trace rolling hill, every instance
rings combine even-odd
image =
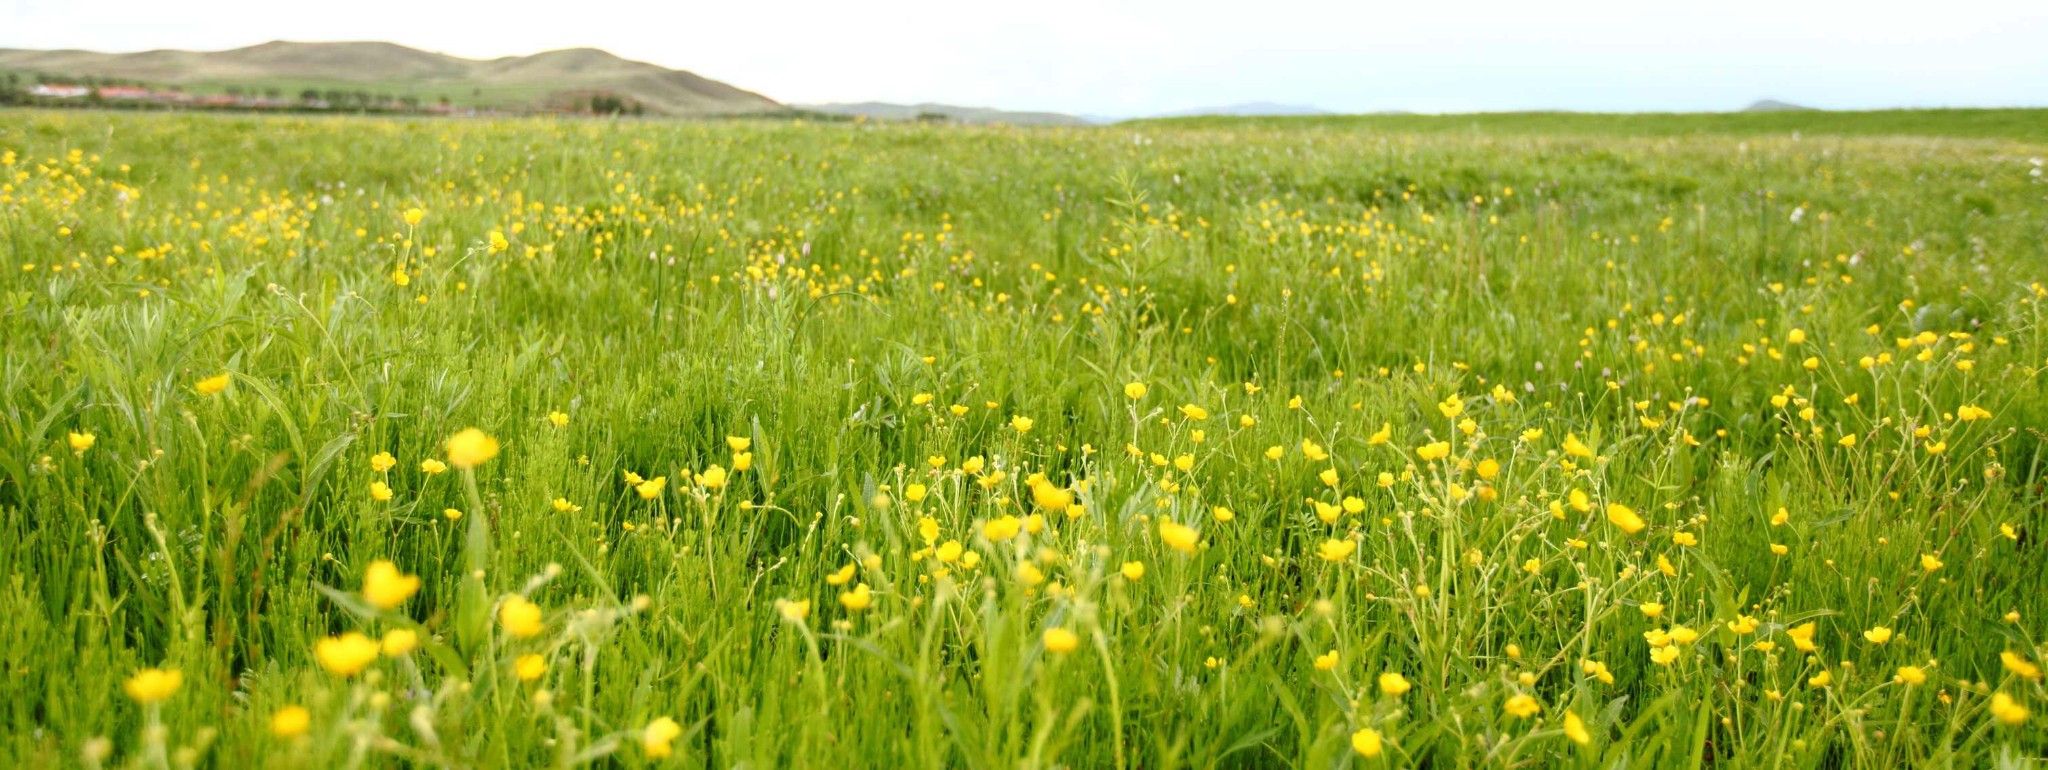
[[[767,97],[685,71],[624,59],[597,49],[581,48],[486,60],[465,59],[384,42],[275,42],[216,52],[164,50],[114,54],[85,51],[0,49],[0,70],[64,77],[110,78],[201,91],[267,89],[296,93],[308,89],[370,90],[428,101],[443,100],[467,106],[509,109],[541,109],[598,95],[620,98],[661,115],[722,115],[779,112],[787,109]]]

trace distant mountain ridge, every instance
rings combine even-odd
[[[1151,117],[1239,116],[1280,116],[1303,115],[1329,115],[1333,113],[1315,106],[1286,104],[1269,102],[1250,102],[1236,104],[1180,110],[1160,114]]]
[[[792,105],[797,109],[835,115],[862,117],[878,120],[922,120],[939,119],[951,122],[974,124],[1049,125],[1087,125],[1089,121],[1073,115],[1049,112],[1015,111],[932,103],[903,104],[879,102],[851,102]]]
[[[1744,112],[1773,112],[1796,111],[1812,111],[1816,108],[1772,99],[1762,99],[1752,103],[1743,109]]]
[[[276,88],[361,87],[396,92],[423,98],[454,98],[479,106],[524,109],[544,108],[563,99],[599,94],[637,104],[650,113],[668,115],[714,115],[782,112],[787,109],[770,98],[689,72],[621,58],[599,49],[579,48],[484,60],[466,59],[385,42],[274,42],[215,52],[164,50],[112,54],[78,50],[0,49],[0,70],[36,73],[51,77],[106,78],[194,88]]]

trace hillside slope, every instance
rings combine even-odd
[[[164,50],[114,54],[85,51],[0,49],[0,69],[59,77],[111,78],[203,90],[234,88],[299,90],[309,88],[369,89],[429,100],[444,99],[471,106],[516,109],[543,107],[571,98],[603,93],[640,103],[651,113],[671,115],[717,115],[782,111],[783,107],[767,97],[685,71],[624,59],[598,49],[580,48],[488,60],[465,59],[384,42],[275,42],[216,52]]]

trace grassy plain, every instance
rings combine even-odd
[[[1534,128],[1514,117],[1178,121],[1077,129],[733,122],[461,121],[9,112],[0,125],[0,766],[243,767],[1800,767],[2013,766],[2044,754],[2048,388],[2048,184],[2037,117],[1777,114],[1745,129],[1722,115]]]

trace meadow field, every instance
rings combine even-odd
[[[2048,386],[2047,112],[1653,117],[1636,124],[1586,116],[1178,121],[1057,129],[776,121],[676,122],[197,116],[0,112],[0,767],[489,768],[2037,767],[2048,750]]]

